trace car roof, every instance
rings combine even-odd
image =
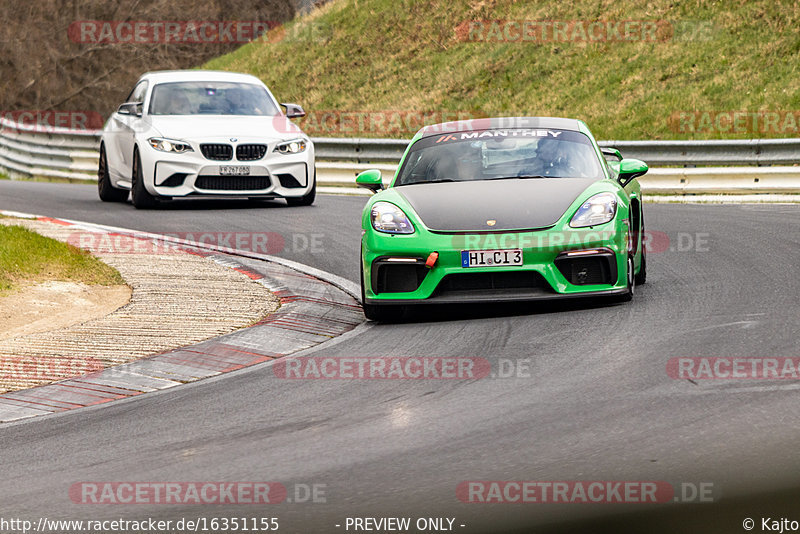
[[[140,80],[147,80],[155,84],[167,82],[194,81],[217,81],[238,82],[262,84],[261,80],[253,75],[241,73],[223,71],[201,70],[163,70],[147,72],[140,77]]]
[[[426,126],[417,133],[418,137],[427,137],[435,135],[471,131],[493,129],[509,129],[513,128],[526,129],[553,129],[577,131],[583,131],[580,121],[576,119],[549,117],[496,117],[494,118],[482,118],[447,122]]]

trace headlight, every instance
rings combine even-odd
[[[192,147],[186,142],[162,138],[152,138],[148,140],[154,149],[165,152],[182,153],[193,151]]]
[[[300,153],[306,150],[307,146],[307,143],[305,139],[294,139],[294,140],[282,142],[277,145],[274,151],[278,152],[282,154],[293,154]]]
[[[388,202],[376,202],[373,206],[371,212],[372,227],[376,230],[382,232],[394,234],[412,234],[415,230],[413,226],[403,211],[395,205]]]
[[[602,224],[611,221],[614,217],[616,213],[617,203],[615,195],[611,193],[600,193],[593,196],[583,203],[577,211],[570,222],[570,226],[575,228],[592,226]]]

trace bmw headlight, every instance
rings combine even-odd
[[[181,141],[163,138],[150,138],[148,141],[154,149],[165,152],[179,153],[192,152],[192,148],[188,143]]]
[[[296,154],[305,151],[307,147],[307,143],[305,139],[296,139],[288,141],[282,142],[276,146],[275,151],[284,154]]]
[[[616,195],[606,192],[594,195],[584,202],[577,211],[570,222],[570,226],[576,228],[593,226],[609,222],[613,219],[616,213],[617,206]]]
[[[376,230],[382,232],[394,234],[409,234],[414,233],[415,229],[404,212],[395,205],[388,202],[377,202],[372,206],[371,215],[372,226]]]

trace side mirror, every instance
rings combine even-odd
[[[306,116],[304,109],[299,105],[291,103],[280,103],[286,110],[286,114],[287,118],[300,118]]]
[[[141,116],[143,103],[141,102],[128,102],[119,106],[118,110],[117,110],[119,114],[126,115]]]
[[[619,173],[617,180],[623,188],[632,180],[647,173],[648,169],[648,165],[642,161],[634,159],[623,159],[619,164]]]
[[[621,154],[619,150],[615,148],[611,147],[601,147],[601,152],[605,158],[609,162],[619,162],[623,159]]]
[[[356,176],[356,184],[360,187],[368,189],[375,193],[379,190],[383,189],[383,184],[381,171],[377,169],[371,169],[362,172]]]

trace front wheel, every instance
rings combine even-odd
[[[627,282],[627,292],[619,297],[620,302],[626,302],[631,301],[635,293],[636,279],[634,272],[635,267],[633,255],[628,255],[626,274]]]
[[[129,191],[115,188],[111,183],[109,175],[106,151],[104,145],[101,145],[100,150],[98,169],[98,194],[100,199],[105,202],[124,202],[127,200]]]
[[[288,206],[309,206],[313,204],[315,200],[316,184],[315,184],[311,191],[305,195],[301,197],[294,197],[296,198],[288,197],[286,199]]]
[[[150,209],[156,207],[158,204],[156,197],[150,194],[146,189],[143,182],[144,179],[140,156],[137,150],[134,153],[134,162],[132,172],[132,182],[131,196],[133,205],[138,209]]]
[[[635,285],[643,285],[646,281],[647,275],[646,266],[647,268],[646,261],[646,248],[642,246],[641,256],[641,260],[640,269],[639,273],[636,274],[635,279]]]
[[[305,195],[301,197],[297,197],[293,198],[287,197],[286,199],[288,206],[309,206],[313,204],[315,200],[316,190],[316,172],[314,172],[314,183],[311,190]]]

